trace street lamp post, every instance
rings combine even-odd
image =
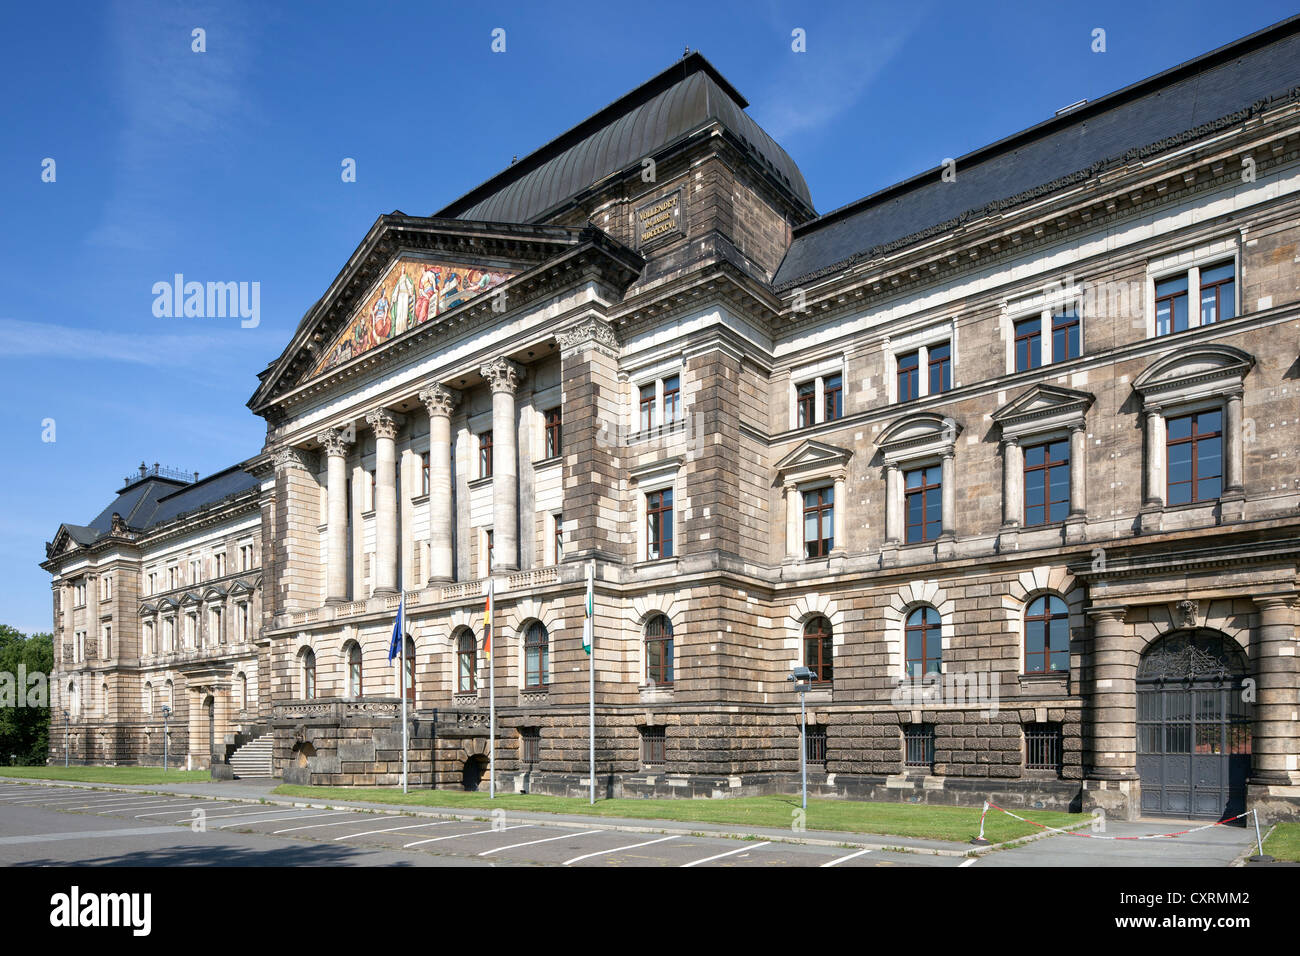
[[[62,710],[65,718],[65,768],[70,766],[69,760],[70,760],[69,748],[70,744],[70,717],[69,712],[66,708]]]
[[[816,674],[805,666],[799,666],[786,679],[793,683],[800,696],[801,712],[800,757],[802,801],[802,808],[806,811],[807,803],[806,733],[806,694],[812,681],[816,679]]]
[[[166,772],[168,768],[169,756],[169,725],[168,723],[171,711],[170,706],[164,705],[161,708],[164,719],[164,771]]]

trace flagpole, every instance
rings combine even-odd
[[[404,588],[399,603],[399,620],[401,624],[401,632],[398,637],[401,642],[401,653],[399,683],[399,692],[401,696],[401,708],[403,739],[403,767],[402,772],[403,792],[408,794],[408,731],[406,682],[405,623],[403,619],[404,601]]]
[[[492,580],[489,573],[488,588],[488,623],[487,628],[489,644],[489,709],[490,751],[489,755],[490,799],[495,799],[495,654],[492,645],[495,608]]]
[[[595,798],[594,721],[594,598],[594,575],[595,563],[594,558],[588,567],[587,608],[588,647],[589,663],[589,768],[590,772],[589,789],[589,803],[594,806]]]

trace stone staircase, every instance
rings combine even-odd
[[[268,778],[273,776],[272,754],[273,744],[273,735],[268,733],[252,740],[240,747],[231,754],[229,762],[235,776],[241,778],[263,777]]]

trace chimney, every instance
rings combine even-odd
[[[196,484],[199,480],[199,472],[195,470],[194,475],[194,481]]]
[[[147,471],[145,462],[142,461],[139,466],[139,474],[141,478],[145,477]]]

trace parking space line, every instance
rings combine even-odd
[[[974,857],[959,864],[959,868],[963,868],[972,865],[978,861],[980,857]]]
[[[297,816],[283,817],[279,817],[274,821],[269,821],[266,819],[249,821],[252,823],[277,822],[316,816],[319,815],[316,811],[306,813],[302,813]],[[235,820],[229,823],[220,825],[215,829],[221,829],[232,826],[241,825],[248,825],[242,818],[239,820]]]
[[[751,850],[760,848],[771,844],[771,840],[762,842],[754,843],[730,851],[680,865],[683,867],[691,867],[738,854]]]
[[[277,835],[283,833],[293,832],[299,830],[345,825],[359,821],[350,819],[343,821],[338,821],[329,823],[300,826],[273,831],[272,835]],[[336,813],[350,813],[353,811],[339,811]]]
[[[481,830],[460,834],[456,834],[412,842],[403,846],[404,849],[420,845],[468,836],[473,836],[501,832],[514,829],[523,828],[530,828],[536,825],[521,824],[493,829]]]
[[[158,808],[175,805],[174,801],[164,802],[154,801],[149,803],[118,806],[103,808],[96,808],[95,811],[98,815],[107,815],[120,812],[127,812],[152,808]]]
[[[252,808],[245,812],[226,813],[215,815],[208,815],[206,819],[216,819],[235,818],[278,814],[300,812],[305,808],[302,807],[292,807],[274,811],[257,808]]]
[[[521,843],[480,852],[478,856],[482,857],[496,853],[519,848],[550,842],[563,839],[570,837],[578,837],[600,833],[609,832],[604,829],[597,829],[588,831],[576,833],[567,833],[556,836],[538,840]]]
[[[678,838],[677,834],[641,843],[634,844],[597,852],[580,856],[564,862],[562,865],[567,866],[580,861],[598,856],[622,851],[669,841]]]
[[[405,830],[423,827],[438,826],[460,821],[445,820],[447,821],[442,821],[389,828],[366,831],[360,833],[348,834],[334,839],[338,841],[367,835]]]
[[[157,801],[160,797],[141,797],[137,796],[128,798],[117,797],[109,798],[90,798],[84,795],[68,802],[76,804],[78,800],[83,801],[89,800],[90,802],[67,807],[65,809],[80,809],[92,807],[107,806],[122,804],[133,804],[145,801]]]
[[[230,809],[240,804],[227,802],[223,802],[213,805],[206,805],[199,801],[195,801],[193,806],[207,806],[213,809]],[[167,811],[156,811],[148,813],[137,814],[135,818],[160,815],[165,815],[173,813],[184,813],[188,810],[169,810]]]
[[[832,867],[844,862],[848,861],[872,852],[872,848],[867,848],[852,853],[842,857],[836,858],[820,865],[821,868]]]

